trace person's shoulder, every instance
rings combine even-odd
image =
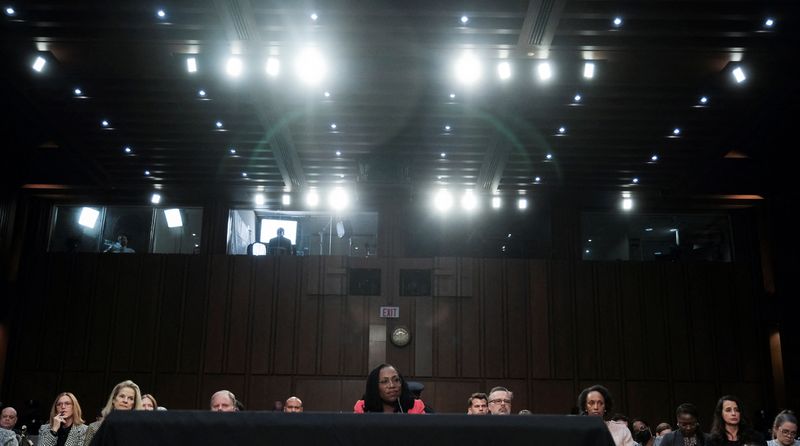
[[[354,408],[354,413],[364,413],[365,411],[365,404],[364,400],[359,400],[355,403]]]
[[[421,414],[425,413],[425,403],[420,399],[416,399],[415,398],[413,407],[408,411],[408,413],[413,414]]]

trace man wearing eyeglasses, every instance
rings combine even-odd
[[[489,393],[488,402],[488,408],[491,415],[510,415],[512,410],[513,393],[506,388],[498,386],[493,388]]]

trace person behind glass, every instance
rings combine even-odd
[[[277,233],[277,237],[271,238],[268,244],[268,254],[273,255],[288,255],[292,254],[292,243],[290,239],[284,237],[284,228],[278,228]]]
[[[725,395],[719,399],[714,412],[714,418],[712,424],[709,445],[716,446],[747,445],[755,444],[760,445],[765,445],[766,443],[760,434],[753,429],[750,424],[748,419],[744,415],[742,410],[743,406],[738,398],[732,395]]]
[[[142,399],[140,390],[137,384],[130,380],[126,380],[117,384],[113,389],[104,408],[101,411],[103,419],[92,423],[87,428],[84,445],[88,446],[102,423],[112,411],[119,410],[142,410]]]
[[[87,427],[84,423],[80,406],[76,397],[71,392],[63,392],[57,396],[51,408],[49,424],[45,424],[40,427],[37,446],[83,446]]]
[[[582,415],[605,417],[606,413],[613,409],[613,399],[608,389],[601,385],[594,385],[585,389],[579,394],[578,401],[578,405]],[[630,431],[627,426],[627,422],[623,421],[607,421],[606,424],[616,446],[633,446],[634,442]]]
[[[709,440],[708,435],[703,432],[700,425],[698,411],[696,407],[690,403],[683,403],[676,408],[676,424],[679,429],[666,434],[661,437],[660,446],[703,446],[707,444]]]
[[[117,237],[117,240],[108,247],[104,252],[107,253],[136,253],[133,249],[128,247],[128,237],[124,234],[122,234]]]
[[[768,446],[800,446],[800,441],[796,440],[798,422],[794,413],[789,410],[784,410],[777,415],[774,421],[772,430],[773,434],[773,439],[767,442]]]
[[[354,407],[354,413],[364,413],[369,412],[423,414],[425,405],[421,399],[415,399],[402,375],[390,364],[381,364],[370,372],[367,379],[363,399],[357,401]]]

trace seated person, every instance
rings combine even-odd
[[[424,414],[425,403],[419,399],[415,399],[402,375],[392,366],[388,364],[382,364],[371,371],[367,379],[365,392],[362,400],[357,401],[354,407],[354,413],[376,412],[381,413],[397,413]]]
[[[128,237],[124,234],[120,234],[117,239],[116,242],[112,243],[104,252],[109,253],[135,253],[134,249],[128,247]]]
[[[278,228],[277,233],[277,237],[272,238],[269,242],[267,251],[269,255],[292,255],[292,243],[290,239],[284,237],[284,228]]]

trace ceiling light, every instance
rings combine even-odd
[[[324,95],[327,98],[331,97],[330,96],[330,92],[326,91],[325,90]]]
[[[187,67],[187,71],[190,73],[195,73],[197,70],[197,62],[195,57],[190,57],[186,59]]]
[[[330,126],[331,129],[334,130],[337,128],[337,124],[335,123],[331,123]]]
[[[541,181],[541,177],[537,176],[537,178],[536,176],[534,180],[535,182],[536,183],[540,183]]]
[[[41,56],[37,56],[32,66],[33,69],[38,72],[41,72],[46,64],[46,60],[42,57]]]
[[[464,210],[471,211],[476,209],[478,204],[477,198],[471,189],[467,189],[461,199],[461,205]]]
[[[773,27],[775,22],[774,19],[770,18],[767,18],[764,23],[764,26],[768,28],[772,28]]]
[[[709,99],[708,98],[707,96],[702,96],[699,100],[700,104],[704,104],[703,105],[707,104]]]
[[[583,77],[587,79],[591,79],[594,77],[595,73],[595,64],[592,62],[587,62],[584,64]]]
[[[509,62],[500,62],[497,67],[498,75],[501,80],[506,80],[510,78],[511,76],[511,67]]]
[[[464,15],[465,16],[461,16],[460,20],[462,24],[464,24],[468,23],[469,19],[468,17]]]
[[[496,197],[492,197],[492,207],[493,209],[497,209],[501,208],[502,204],[502,200],[501,197],[500,197],[494,196]]]
[[[164,214],[167,221],[167,226],[170,228],[182,227],[183,225],[180,209],[174,208],[172,209],[165,209]]]
[[[160,194],[156,193],[153,193],[150,200],[152,204],[158,204],[160,203],[162,198]]]
[[[14,8],[12,7],[6,7],[5,9],[5,13],[7,16],[12,17],[16,15],[16,12]]]
[[[226,73],[230,76],[235,78],[241,76],[243,69],[243,63],[241,59],[237,57],[232,57],[227,60],[226,66]]]
[[[144,173],[145,176],[150,176],[151,174],[152,173],[148,170],[145,170]]]
[[[242,177],[246,178],[248,176],[247,172],[242,172],[241,175]]]
[[[580,102],[582,98],[580,94],[576,94],[573,99],[575,100],[573,101],[577,103]]]
[[[349,203],[349,197],[345,190],[338,187],[331,191],[328,197],[329,204],[331,208],[337,211],[341,211],[348,207]]]
[[[537,67],[537,72],[540,80],[543,81],[549,80],[552,76],[552,70],[549,62],[540,62]]]
[[[317,21],[318,19],[318,15],[316,13],[312,13],[311,15],[310,13],[310,17],[312,21]]]
[[[110,121],[104,120],[101,121],[101,126],[105,128],[109,127],[110,123],[108,122]]]
[[[219,129],[223,128],[223,123],[220,121],[216,121],[215,126]]]
[[[659,158],[657,154],[655,154],[651,156],[650,160],[653,162],[655,162],[659,160]]]
[[[444,130],[449,132],[451,130],[451,126],[449,125],[445,125],[444,128]]]
[[[564,134],[566,132],[566,128],[563,126],[562,126],[558,128],[558,133],[560,134]]]
[[[621,17],[616,17],[613,19],[613,23],[615,27],[618,27],[622,25],[623,21]]]
[[[633,206],[633,199],[631,198],[623,198],[621,202],[621,207],[623,210],[628,211],[632,210]]]
[[[633,185],[634,184],[638,184],[639,183],[639,179],[638,177],[634,177],[632,180]]]
[[[453,93],[450,93],[449,97],[452,99],[455,99],[456,97],[457,96]]]
[[[446,158],[446,154],[447,153],[443,152],[440,154],[440,158],[444,158],[442,159]]]
[[[132,153],[132,149],[128,146],[126,146],[125,148],[124,146],[124,151],[126,154],[130,154]]]
[[[232,146],[229,150],[230,153],[235,155],[237,152],[237,150],[233,147]]]
[[[450,192],[446,189],[440,189],[436,194],[434,198],[434,204],[436,209],[442,212],[449,210],[452,206],[453,202],[453,198]]]
[[[265,195],[261,193],[257,193],[254,197],[254,201],[257,207],[258,206],[262,206],[265,204],[266,200]]]
[[[676,136],[680,135],[681,133],[681,132],[680,128],[674,128],[672,132],[673,135]]]
[[[338,150],[335,153],[337,157],[341,156],[342,152]]]
[[[156,14],[158,18],[162,19],[166,18],[166,14],[164,10],[163,9],[159,9]]]
[[[82,226],[92,229],[95,227],[98,218],[101,213],[96,209],[88,207],[83,207],[79,216],[78,223]]]
[[[198,90],[198,96],[203,97],[203,98],[206,97],[206,91],[202,89]]]
[[[295,61],[295,70],[297,75],[304,83],[312,85],[319,83],[325,76],[327,72],[327,66],[320,52],[315,48],[309,47],[302,50]]]
[[[653,228],[651,227],[645,228],[645,231],[648,232],[652,232],[653,230]]]
[[[545,158],[548,160],[552,160],[553,156],[552,154],[548,153]]]
[[[519,210],[523,210],[527,209],[528,205],[528,200],[525,198],[519,198],[517,204],[517,206]]]
[[[271,57],[267,59],[265,68],[266,72],[269,76],[275,77],[279,75],[280,69],[280,62],[277,58]]]
[[[455,65],[455,72],[457,80],[463,84],[470,85],[478,81],[481,77],[481,73],[482,69],[480,61],[471,53],[467,52],[460,57]]]
[[[291,196],[288,194],[283,194],[282,197],[282,205],[287,206],[291,204]]]
[[[316,207],[319,203],[319,197],[316,191],[315,190],[311,190],[307,193],[306,198],[306,204],[310,207]]]
[[[746,76],[744,72],[741,67],[736,67],[732,72],[732,74],[737,83],[741,83],[746,80]]]
[[[81,96],[83,93],[81,89],[79,88],[75,88],[73,92],[74,92],[74,95],[79,96]]]

